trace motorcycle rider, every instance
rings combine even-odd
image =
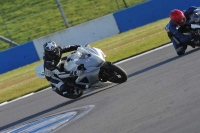
[[[62,79],[67,78],[71,76],[77,76],[81,74],[82,72],[81,70],[68,72],[70,71],[64,71],[64,62],[61,58],[63,53],[69,52],[77,49],[81,45],[70,45],[67,47],[61,47],[57,45],[54,41],[48,41],[50,42],[46,42],[43,46],[44,50],[44,58],[43,56],[44,62],[44,73],[46,78],[50,83],[52,87],[52,90],[63,96],[66,95],[75,93],[72,87],[62,81]]]
[[[170,20],[168,24],[166,25],[165,29],[167,32],[168,36],[173,44],[174,47],[178,55],[182,55],[184,54],[186,49],[187,49],[187,45],[189,45],[194,48],[195,48],[195,45],[199,42],[195,42],[194,39],[195,38],[199,36],[200,36],[200,31],[195,31],[197,32],[190,34],[192,35],[184,35],[183,32],[190,29],[191,23],[190,18],[193,13],[194,10],[198,8],[193,6],[192,6],[187,9],[188,10],[183,11],[176,9],[175,9],[171,11],[169,17],[170,15]]]

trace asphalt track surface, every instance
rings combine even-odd
[[[199,133],[200,131],[200,60],[200,49],[194,49],[188,48],[187,52],[184,56],[180,57],[177,56],[171,44],[170,46],[164,48],[119,64],[127,73],[129,78],[128,78],[127,82],[117,85],[112,84],[102,89],[98,89],[76,100],[71,100],[61,97],[49,89],[22,99],[0,106],[0,131],[10,128],[14,126],[36,120],[40,118],[75,108],[90,105],[94,105],[94,107],[89,113],[65,126],[56,131],[56,133]]]

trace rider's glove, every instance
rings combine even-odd
[[[68,48],[70,48],[72,50],[77,50],[79,46],[80,47],[82,46],[79,45],[69,45]]]

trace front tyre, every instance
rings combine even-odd
[[[109,81],[115,83],[122,83],[127,81],[127,75],[125,71],[120,67],[113,64],[111,64],[110,69],[110,74],[111,74],[108,80]]]

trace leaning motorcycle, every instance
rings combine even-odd
[[[194,10],[192,14],[190,16],[190,22],[188,22],[192,25],[188,26],[190,25],[183,27],[185,28],[178,29],[181,27],[177,27],[177,29],[181,30],[181,32],[185,35],[190,35],[196,33],[194,32],[199,32],[200,35],[200,9],[195,9],[197,10]],[[196,37],[191,40],[192,41],[193,41],[195,45],[195,46],[200,47],[200,37]],[[167,25],[166,25],[165,29],[168,33],[170,32],[169,28],[169,24]],[[177,39],[175,38],[174,38],[175,40]],[[192,47],[194,47],[193,45]],[[181,53],[180,55],[182,55]]]
[[[114,83],[122,83],[127,81],[127,75],[125,71],[120,67],[110,62],[105,61],[106,55],[99,48],[91,47],[89,46],[91,45],[85,45],[87,46],[82,46],[78,48],[75,52],[73,52],[65,57],[63,57],[64,61],[64,70],[69,71],[74,71],[81,70],[83,71],[81,75],[77,76],[73,76],[65,79],[63,79],[63,81],[72,87],[74,92],[73,94],[68,94],[63,97],[65,97],[71,99],[75,99],[81,97],[86,89],[99,82],[106,82],[108,81]],[[40,78],[44,78],[44,72],[41,64],[40,66],[36,68],[36,72],[38,77]]]

